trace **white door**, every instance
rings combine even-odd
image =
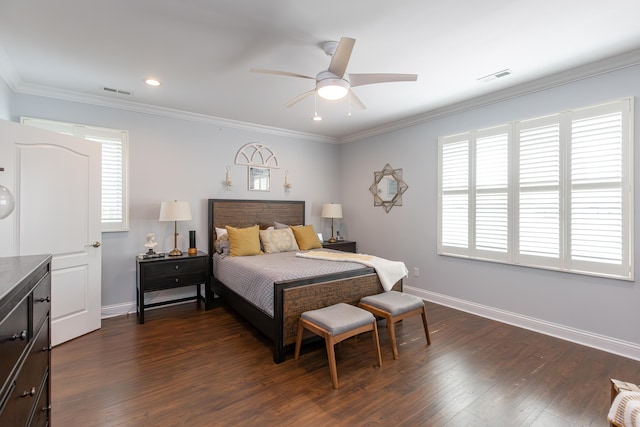
[[[18,255],[52,254],[52,304],[51,308],[52,324],[52,344],[56,345],[100,328],[101,324],[101,249],[99,245],[101,236],[101,147],[99,143],[59,134],[9,122],[2,122],[0,129],[3,144],[9,141],[13,144],[16,209],[14,213],[15,221],[14,253]]]

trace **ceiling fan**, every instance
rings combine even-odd
[[[362,102],[350,88],[371,84],[404,81],[417,81],[417,74],[355,74],[345,73],[355,42],[353,38],[342,37],[339,43],[334,41],[325,42],[322,47],[326,54],[332,57],[328,69],[320,72],[314,77],[304,75],[291,72],[256,68],[251,68],[250,72],[280,75],[299,78],[312,79],[316,81],[315,89],[301,94],[289,101],[285,106],[290,107],[316,92],[320,97],[330,100],[340,99],[349,94],[350,101],[362,109],[366,108]]]

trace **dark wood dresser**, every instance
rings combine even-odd
[[[50,424],[50,412],[51,392],[50,381],[51,349],[50,334],[51,256],[46,255],[0,258],[0,426],[46,426]]]

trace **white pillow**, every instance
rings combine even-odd
[[[221,228],[215,227],[216,236],[216,240],[228,240],[228,234],[226,228]]]
[[[273,229],[261,230],[259,233],[265,254],[292,251],[298,251],[299,249],[294,234],[290,228],[286,228],[282,229]]]

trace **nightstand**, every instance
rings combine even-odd
[[[199,252],[195,255],[188,255],[186,252],[180,256],[145,259],[136,258],[137,281],[136,286],[138,319],[140,324],[144,324],[144,310],[147,308],[191,300],[196,300],[199,308],[202,298],[200,285],[205,283],[205,287],[209,287],[209,255],[203,252]],[[148,304],[144,304],[144,296],[146,292],[156,291],[197,285],[197,296]]]
[[[356,241],[348,241],[344,240],[342,241],[338,241],[334,243],[331,243],[327,241],[322,242],[323,249],[324,248],[338,250],[348,252],[356,253]]]

